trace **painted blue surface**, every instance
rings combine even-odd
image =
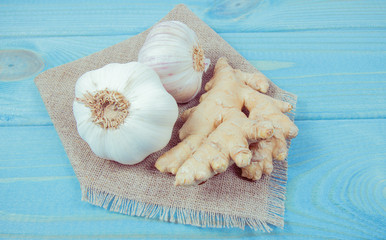
[[[34,83],[35,74],[23,80],[11,82],[0,81],[0,239],[225,239],[256,239],[384,239],[386,235],[386,35],[386,1],[283,1],[269,0],[239,1],[182,1],[247,59],[280,87],[298,95],[296,122],[300,130],[299,136],[292,141],[289,157],[285,226],[268,234],[249,230],[200,228],[116,214],[80,201],[81,195],[79,184]],[[44,70],[78,59],[122,41],[148,28],[165,15],[179,2],[169,1],[67,1],[63,2],[35,0],[31,1],[0,1],[0,49],[23,49],[35,52],[44,60]]]

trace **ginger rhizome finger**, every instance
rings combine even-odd
[[[206,181],[214,175],[225,171],[233,163],[242,168],[243,176],[254,180],[264,169],[264,163],[258,170],[255,163],[267,161],[272,163],[272,159],[261,157],[263,153],[272,157],[281,154],[282,137],[286,137],[294,126],[280,125],[293,123],[282,113],[290,110],[291,106],[286,103],[276,100],[264,94],[269,89],[269,81],[262,73],[247,73],[231,67],[225,58],[220,58],[215,66],[214,75],[205,86],[206,93],[201,96],[199,105],[185,111],[180,118],[185,122],[179,132],[180,143],[161,156],[157,161],[155,165],[158,170],[176,175],[175,185],[193,185]],[[251,149],[251,144],[270,145],[267,153],[263,152],[261,148],[257,146]],[[246,116],[242,111],[244,107],[249,111],[250,117]],[[279,129],[282,133],[278,134]]]
[[[257,180],[261,178],[262,174],[271,174],[273,167],[272,159],[281,160],[285,160],[288,154],[288,150],[287,141],[297,136],[298,132],[298,128],[296,126],[285,113],[292,111],[292,105],[286,102],[278,100],[264,94],[251,93],[247,96],[254,99],[249,99],[246,103],[248,109],[252,109],[249,114],[249,118],[259,121],[270,121],[273,125],[274,129],[274,133],[271,138],[262,140],[255,143],[250,143],[250,149],[253,155],[251,164],[243,168],[242,169],[242,176],[253,180]]]

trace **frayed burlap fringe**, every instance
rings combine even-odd
[[[271,225],[277,226],[283,229],[284,209],[283,202],[285,198],[286,189],[285,185],[287,178],[287,162],[283,161],[281,162],[275,161],[274,165],[274,170],[269,178],[269,189],[271,192],[267,200],[267,212],[268,216],[266,220],[257,218],[236,216],[219,213],[196,210],[170,206],[165,206],[129,199],[123,196],[116,195],[90,186],[82,186],[82,200],[111,211],[132,216],[144,217],[151,219],[156,219],[169,222],[186,224],[201,227],[224,228],[236,228],[245,229],[245,227],[249,227],[253,229],[268,232],[272,231]]]

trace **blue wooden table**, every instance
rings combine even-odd
[[[280,87],[298,95],[296,122],[300,130],[299,135],[292,143],[288,159],[289,163],[284,230],[275,228],[272,233],[263,233],[250,230],[201,228],[115,214],[81,201],[79,184],[33,80],[38,73],[96,52],[144,31],[169,12],[179,2],[165,1],[58,1],[41,0],[27,1],[2,1],[0,3],[0,233],[0,239],[205,239],[241,238],[284,239],[386,239],[386,1],[306,1],[302,0],[200,1],[181,1],[217,32],[241,54]]]

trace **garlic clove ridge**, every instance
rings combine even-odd
[[[140,50],[138,56],[138,61],[145,64],[153,69],[159,76],[166,90],[175,98],[178,103],[186,103],[195,97],[201,89],[203,72],[207,70],[211,61],[205,58],[203,49],[199,43],[198,38],[194,31],[185,24],[178,21],[167,21],[159,23],[152,28],[148,35],[144,44]]]
[[[135,164],[140,162],[152,153],[164,148],[171,138],[172,130],[178,116],[178,107],[176,101],[164,88],[157,74],[150,68],[143,64],[136,62],[123,64],[113,63],[96,70],[91,71],[81,76],[78,80],[75,87],[75,100],[73,104],[73,111],[77,124],[77,129],[81,138],[87,142],[91,149],[97,156],[124,164]],[[128,113],[121,123],[107,117],[122,116],[120,107]],[[103,123],[104,119],[109,123]]]

